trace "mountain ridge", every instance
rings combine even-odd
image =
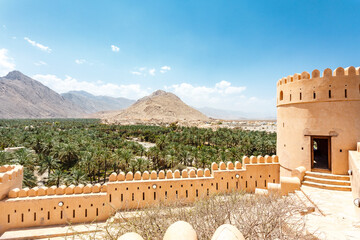
[[[73,104],[54,91],[37,81],[23,74],[19,71],[12,71],[5,76],[0,78],[0,118],[60,118],[81,117],[84,113],[79,107]]]
[[[128,107],[136,101],[121,97],[117,98],[106,96],[96,96],[92,94],[85,91],[69,91],[69,92],[61,94],[64,98],[81,107],[86,114],[89,114],[103,111],[118,110],[124,109]]]

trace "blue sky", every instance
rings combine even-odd
[[[196,107],[212,107],[247,112],[261,112],[275,116],[276,110],[275,103],[276,83],[279,78],[302,71],[323,70],[328,67],[334,69],[338,67],[359,66],[360,46],[360,1],[294,1],[290,0],[282,1],[221,1],[217,0],[195,1],[159,1],[49,1],[27,0],[20,1],[0,0],[0,76],[11,70],[16,69],[42,82],[58,92],[65,92],[71,90],[85,90],[96,95],[119,96],[136,99],[158,89],[162,89],[173,92],[189,104]]]

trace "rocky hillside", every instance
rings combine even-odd
[[[70,102],[54,91],[35,80],[34,80],[18,71],[13,71],[6,76],[0,78],[0,118],[57,118],[80,117],[84,116],[84,111],[79,107]]]
[[[105,122],[111,123],[130,124],[144,123],[155,124],[163,124],[175,122],[186,123],[190,125],[192,123],[209,121],[209,118],[197,110],[194,109],[185,104],[182,100],[175,95],[171,93],[159,90],[150,95],[139,100],[128,108],[122,111],[103,112],[92,115],[92,117],[99,117]]]
[[[89,114],[102,111],[117,110],[125,109],[135,102],[135,100],[131,100],[126,98],[116,98],[105,96],[95,96],[87,92],[83,91],[71,91],[67,93],[61,94],[64,98],[71,102],[75,105],[79,106],[83,111]]]

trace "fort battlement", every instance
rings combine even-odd
[[[93,185],[89,184],[86,185],[80,184],[76,186],[72,185],[68,186],[64,185],[58,187],[54,186],[50,187],[45,187],[23,188],[24,189],[17,188],[13,189],[9,192],[8,196],[9,198],[28,197],[44,196],[61,195],[84,194],[95,193],[105,192],[107,191],[106,184],[100,185],[102,184],[97,184]]]
[[[3,165],[5,166],[0,166],[0,200],[6,197],[11,189],[17,188],[21,188],[22,187],[23,173],[23,167],[18,165]]]
[[[333,71],[329,68],[325,69],[322,75],[318,69],[313,70],[311,75],[306,71],[300,74],[296,74],[280,79],[277,83],[277,106],[313,102],[336,101],[351,101],[353,100],[360,101],[360,67],[356,68],[352,66],[345,69],[340,67]]]
[[[211,169],[197,169],[168,171],[127,173],[111,174],[108,182],[104,184],[51,187],[22,188],[17,185],[6,191],[7,198],[0,201],[0,232],[13,228],[73,223],[88,222],[106,220],[116,210],[132,209],[146,207],[162,202],[169,203],[180,200],[189,203],[201,198],[220,193],[229,193],[233,191],[244,191],[254,193],[256,188],[266,189],[269,183],[280,183],[280,168],[278,156],[252,156],[243,158],[242,162],[213,163]],[[16,169],[19,167],[10,168],[6,165],[6,171]],[[18,175],[21,180],[23,175]]]

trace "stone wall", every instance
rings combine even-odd
[[[354,199],[359,198],[360,198],[360,143],[358,143],[357,146],[357,151],[349,151],[349,168],[352,172],[352,175],[350,175],[351,184],[353,197]],[[355,212],[356,210],[358,216],[360,217],[360,208],[356,207],[355,208]]]
[[[194,169],[187,171],[177,171],[144,172],[111,174],[106,184],[51,187],[37,187],[30,189],[16,185],[10,190],[0,190],[8,192],[8,197],[0,202],[0,233],[8,229],[37,226],[53,225],[70,223],[79,223],[105,220],[116,210],[141,208],[161,202],[173,202],[179,200],[190,202],[215,194],[237,191],[255,192],[256,188],[267,188],[268,183],[280,183],[280,167],[277,156],[253,157],[243,157],[243,166],[239,161],[234,164],[232,162],[216,164],[212,163],[212,170],[206,169]]]

